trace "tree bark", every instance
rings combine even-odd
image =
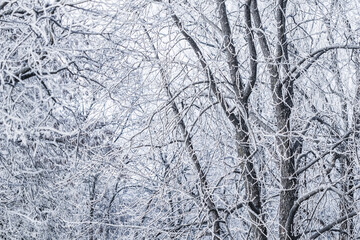
[[[287,46],[285,30],[285,25],[286,1],[278,0],[276,13],[277,33],[277,37],[276,54],[273,58],[265,34],[256,0],[251,0],[251,11],[254,21],[261,49],[267,63],[267,67],[270,77],[272,96],[276,118],[276,122],[278,133],[276,139],[277,146],[280,158],[280,166],[281,184],[282,188],[280,193],[279,214],[279,239],[291,239],[294,237],[292,232],[293,222],[288,225],[288,230],[286,227],[289,214],[297,198],[297,182],[295,174],[295,161],[290,137],[291,129],[291,124],[290,119],[293,103],[292,104],[293,88],[291,80],[288,76],[290,74],[287,50]],[[281,74],[282,69],[285,72],[282,80]]]

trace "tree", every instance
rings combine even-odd
[[[312,218],[314,213],[323,211],[320,207],[311,205],[311,211],[299,216],[304,204],[310,201],[321,202],[317,195],[323,193],[326,197],[330,190],[337,192],[337,184],[327,178],[325,186],[316,180],[304,179],[302,175],[310,172],[311,178],[319,173],[311,169],[315,164],[324,161],[329,153],[338,148],[345,152],[344,145],[351,134],[347,131],[334,135],[329,133],[322,115],[324,111],[342,112],[339,108],[324,110],[321,98],[328,102],[336,99],[327,94],[316,99],[320,105],[312,103],[306,88],[313,85],[306,81],[306,75],[314,71],[319,75],[328,76],[328,68],[317,64],[322,61],[326,62],[337,50],[350,53],[360,47],[354,43],[338,37],[338,42],[323,42],[320,38],[314,42],[313,32],[325,26],[327,21],[318,20],[304,10],[299,12],[299,3],[293,3],[287,7],[287,1],[258,5],[257,1],[247,1],[241,5],[231,2],[218,1],[206,3],[185,1],[168,3],[157,1],[146,8],[157,12],[156,16],[162,16],[161,23],[145,13],[137,13],[140,19],[139,28],[143,27],[153,53],[153,62],[157,63],[164,88],[169,98],[168,105],[173,107],[173,114],[183,135],[182,139],[193,162],[201,185],[201,200],[208,209],[211,233],[215,239],[233,235],[228,221],[224,221],[226,214],[211,210],[220,204],[212,199],[222,199],[218,202],[227,202],[214,190],[210,190],[213,195],[206,193],[206,188],[213,189],[223,176],[211,172],[211,164],[219,159],[202,162],[197,155],[201,154],[201,146],[197,145],[196,140],[201,141],[210,136],[201,135],[205,126],[197,126],[202,118],[215,118],[219,114],[223,115],[220,121],[226,121],[230,139],[234,137],[233,146],[237,149],[239,170],[235,168],[233,173],[242,173],[244,188],[237,189],[237,194],[244,197],[243,204],[233,204],[239,208],[247,206],[250,218],[253,238],[266,238],[278,233],[281,239],[317,236],[312,232],[322,228],[304,229],[298,218],[304,218],[311,222],[319,221]],[[267,229],[275,229],[267,225],[265,216],[274,216],[273,207],[277,207],[279,212],[279,230],[267,233]],[[264,210],[261,198],[267,199],[272,195],[278,196],[278,203]],[[319,149],[320,157],[312,150],[319,141],[333,142],[332,146]],[[328,133],[322,138],[310,140],[308,134],[319,129]],[[267,172],[272,172],[275,176],[279,173],[278,186],[273,184],[273,177],[258,179]],[[321,11],[334,4],[330,2],[322,5],[315,3],[312,7]],[[271,104],[261,106],[260,97],[271,96]],[[221,142],[219,137],[221,133],[212,131],[212,138]],[[326,84],[323,80],[314,85],[318,88],[325,88]],[[261,189],[268,186],[271,190],[270,194]],[[349,171],[354,167],[347,165],[344,171]],[[178,40],[166,42],[167,38]],[[344,183],[353,182],[352,177]],[[275,139],[270,138],[265,135],[273,135]],[[263,18],[269,19],[264,25]],[[167,20],[166,16],[171,17],[172,21]],[[173,29],[173,25],[177,26],[177,31]],[[218,111],[211,112],[212,107]],[[233,188],[228,184],[227,190]],[[217,124],[212,122],[209,127]],[[224,208],[232,209],[231,205]],[[264,171],[264,164],[268,169]],[[357,69],[353,63],[352,68]],[[322,166],[329,165],[324,162]],[[349,54],[347,60],[351,59]]]
[[[119,114],[115,122],[100,111],[110,104],[107,89],[107,74],[112,71],[110,64],[105,63],[103,55],[109,56],[107,47],[99,45],[106,37],[98,18],[107,23],[109,16],[99,15],[91,11],[91,4],[83,8],[83,2],[68,4],[58,1],[25,1],[2,1],[0,5],[0,23],[1,67],[0,93],[1,105],[0,110],[1,182],[1,218],[0,222],[1,238],[8,239],[36,239],[79,238],[86,233],[92,235],[92,227],[90,223],[100,217],[106,219],[105,215],[100,216],[98,206],[104,207],[107,203],[102,202],[113,194],[110,190],[103,196],[99,196],[98,184],[108,178],[101,175],[105,170],[101,168],[104,154],[109,152],[110,142],[112,135],[122,118],[126,118],[126,114]],[[111,189],[119,181],[115,179],[107,182],[107,189]],[[97,29],[91,29],[93,21],[97,21]],[[116,115],[118,109],[113,108]]]
[[[111,239],[123,238],[146,239],[324,239],[352,239],[358,235],[359,227],[357,214],[359,162],[358,158],[359,112],[358,108],[360,75],[358,10],[356,1],[297,1],[218,0],[208,1],[190,0],[172,1],[158,0],[112,1],[96,2],[30,1],[6,1],[0,4],[1,83],[0,152],[2,185],[0,190],[1,208],[0,226],[2,238],[48,238]]]

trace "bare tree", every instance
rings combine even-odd
[[[202,0],[65,1],[20,0],[0,2],[0,179],[0,237],[6,239],[116,239],[121,238],[142,239],[354,239],[359,233],[358,213],[359,193],[359,85],[360,81],[359,8],[357,1],[312,1]]]
[[[295,10],[299,10],[297,2],[290,5],[291,13],[287,13],[287,1],[279,1],[274,4],[269,3],[271,7],[259,6],[257,1],[246,1],[242,6],[231,2],[218,1],[214,3],[170,2],[157,1],[149,6],[163,6],[165,13],[169,15],[186,43],[192,51],[187,50],[185,45],[168,42],[163,44],[170,45],[175,53],[173,63],[169,61],[171,52],[162,54],[162,37],[155,32],[157,26],[147,17],[139,14],[146,23],[146,34],[150,36],[152,48],[155,52],[157,62],[166,61],[160,72],[166,72],[166,92],[176,92],[176,81],[182,76],[189,79],[189,85],[177,94],[172,93],[169,98],[176,108],[175,115],[182,117],[177,121],[184,129],[195,129],[196,125],[185,128],[187,119],[191,119],[191,108],[196,106],[195,102],[200,101],[202,95],[198,95],[190,104],[184,107],[184,100],[181,94],[196,85],[202,84],[194,79],[202,78],[208,89],[202,90],[206,96],[213,96],[215,102],[201,112],[201,118],[212,108],[218,108],[234,127],[239,164],[245,186],[244,204],[237,204],[238,208],[248,205],[249,214],[252,224],[250,232],[254,238],[271,238],[271,234],[279,234],[280,239],[293,239],[313,232],[306,229],[302,232],[302,227],[298,220],[297,214],[304,204],[321,193],[327,194],[329,190],[337,191],[337,183],[330,182],[331,188],[320,185],[312,186],[313,190],[303,195],[303,191],[313,184],[302,176],[330,153],[327,148],[320,149],[320,157],[311,148],[313,142],[306,135],[318,127],[325,128],[326,123],[320,115],[323,110],[313,103],[306,88],[300,88],[300,82],[308,72],[321,71],[325,74],[328,70],[318,65],[318,61],[333,56],[335,51],[346,51],[359,48],[357,44],[340,40],[326,43],[318,40],[324,47],[313,45],[306,49],[307,40],[298,41],[299,35],[306,35],[310,42],[313,41],[311,29],[306,28],[312,24],[321,29],[323,22],[307,16],[296,16]],[[269,179],[259,179],[257,171],[266,174],[259,158],[260,147],[269,153],[261,155],[269,160],[265,162],[276,177],[277,171],[280,176],[278,186],[272,186],[274,195],[278,194],[279,231],[268,233],[266,225],[266,212],[271,216],[270,212],[262,208],[262,186],[269,185]],[[330,134],[328,140],[335,141],[330,151],[338,148],[347,151],[345,145],[350,133],[346,131],[337,135]],[[255,91],[264,87],[271,96],[270,112],[265,105],[259,108],[254,108],[262,93]],[[267,139],[263,147],[256,142],[267,138],[265,132],[275,137],[276,149],[272,148],[273,140]],[[206,178],[208,189],[212,182],[216,183],[216,176],[209,173]],[[213,234],[228,237],[221,224]],[[309,106],[310,113],[303,112],[302,117],[298,109],[304,104]],[[177,71],[177,64],[181,65],[191,61],[193,70],[187,65]],[[242,35],[245,40],[244,45],[248,50],[241,49],[241,42],[238,38]],[[192,133],[186,130],[185,136],[192,136],[190,141],[195,142]],[[273,117],[273,120],[264,120],[263,113]],[[197,163],[197,170],[202,172],[203,164]],[[191,77],[190,71],[199,71],[197,76]],[[168,36],[176,34],[169,27]],[[183,104],[183,110],[176,106],[176,102]],[[221,214],[209,221],[220,218],[227,219]],[[169,71],[177,73],[173,80]],[[310,162],[302,164],[302,160],[310,158]],[[342,166],[347,172],[351,166]],[[324,96],[325,101],[329,101],[329,96]],[[291,22],[291,28],[287,27],[287,22]],[[241,195],[242,191],[241,187],[237,192]],[[160,45],[156,49],[154,42]],[[231,5],[231,12],[226,8]],[[268,20],[263,24],[263,17]],[[265,195],[265,200],[272,195]],[[216,201],[210,206],[217,206]],[[352,179],[343,181],[349,183]],[[313,152],[315,159],[310,156]],[[258,75],[259,69],[262,75]],[[253,98],[249,98],[253,92]]]

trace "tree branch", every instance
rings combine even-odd
[[[250,57],[250,74],[249,81],[247,84],[243,94],[243,102],[247,102],[247,100],[249,97],[255,84],[257,77],[257,54],[254,41],[254,37],[252,28],[251,17],[251,13],[250,8],[251,0],[247,0],[246,4],[245,5],[245,9],[244,14],[246,26],[246,40],[248,44],[248,46]]]
[[[308,193],[298,199],[292,207],[289,213],[285,228],[287,232],[291,232],[291,226],[292,228],[294,218],[297,211],[301,204],[302,203],[318,193],[329,189],[329,187],[325,186],[323,186]]]
[[[353,50],[360,49],[360,46],[354,45],[336,45],[332,46],[328,46],[317,50],[313,52],[306,57],[305,57],[296,64],[296,66],[291,69],[290,73],[291,75],[287,78],[291,78],[291,81],[294,81],[301,77],[303,73],[304,73],[324,54],[331,50],[340,49],[351,49]],[[300,67],[305,61],[309,60],[309,63],[302,69],[300,69]],[[290,76],[295,73],[296,71],[297,73],[294,77]]]
[[[229,104],[228,104],[223,96],[220,91],[216,83],[215,78],[204,57],[203,54],[193,38],[186,32],[180,20],[174,12],[173,11],[171,16],[174,21],[176,25],[179,29],[181,33],[189,44],[195,53],[199,60],[202,67],[205,72],[208,79],[210,83],[210,87],[212,91],[215,95],[226,115],[232,124],[237,128],[239,128],[240,124],[240,122],[236,115],[232,112],[230,110]]]
[[[171,105],[174,114],[177,119],[178,125],[180,128],[184,139],[185,145],[199,177],[200,182],[201,190],[203,194],[203,200],[207,207],[209,211],[214,225],[213,227],[215,236],[214,235],[214,240],[218,240],[221,232],[220,224],[219,226],[221,220],[217,209],[215,204],[212,199],[211,195],[208,190],[209,184],[207,180],[206,175],[202,168],[198,157],[195,151],[191,136],[184,121],[180,116],[181,115],[179,109],[174,100],[172,100]],[[168,82],[168,78],[166,74],[165,70],[161,64],[159,63],[161,77],[165,83],[164,86],[168,95],[170,99],[173,99],[173,96],[170,90]],[[156,57],[160,61],[159,56],[151,38],[146,28],[143,27],[146,35],[150,42]]]
[[[243,88],[243,84],[240,72],[239,71],[239,65],[236,51],[232,37],[232,35],[227,13],[225,2],[224,0],[217,0],[217,6],[220,20],[221,28],[224,39],[224,43],[225,51],[227,58],[227,62],[229,66],[230,74],[230,75],[234,89],[238,99],[240,99]]]
[[[322,154],[322,155],[315,159],[305,166],[297,170],[294,174],[294,176],[298,176],[299,175],[305,171],[320,160],[321,159],[330,153],[330,151],[328,151]],[[343,136],[343,139],[342,139],[333,145],[330,150],[333,150],[343,142],[347,140],[352,133],[352,131],[349,132]]]
[[[355,210],[347,215],[340,218],[329,224],[323,228],[319,230],[316,230],[318,231],[309,238],[311,239],[315,239],[319,237],[322,234],[330,230],[335,226],[338,224],[342,223],[342,222],[358,215],[358,214]]]

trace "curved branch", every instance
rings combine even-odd
[[[293,225],[293,221],[296,213],[298,209],[302,203],[318,193],[329,189],[329,187],[324,186],[310,192],[306,194],[302,197],[298,199],[292,207],[289,213],[285,228],[287,232],[291,232],[291,226]]]
[[[218,211],[209,191],[208,192],[209,184],[206,175],[202,168],[197,154],[196,154],[192,139],[187,127],[181,115],[178,107],[174,100],[171,101],[171,107],[174,114],[177,119],[178,125],[180,128],[184,139],[185,145],[192,161],[194,165],[200,181],[201,190],[203,194],[203,200],[206,205],[213,220],[214,240],[218,240],[221,232],[220,224],[221,220]],[[173,99],[173,94],[171,93],[167,79],[166,71],[159,62],[160,71],[160,75],[164,82],[164,87],[166,91],[169,98]],[[157,51],[147,30],[143,25],[145,33],[149,40],[154,51],[156,59],[160,61]]]
[[[226,115],[232,124],[237,128],[239,128],[240,124],[240,122],[238,118],[234,113],[230,111],[230,109],[229,105],[222,94],[221,93],[216,83],[215,78],[204,57],[202,52],[193,38],[187,33],[182,24],[180,20],[174,12],[172,12],[171,16],[174,21],[176,25],[179,29],[181,33],[189,44],[195,53],[199,60],[202,67],[205,72],[208,79],[210,83],[210,87],[212,91],[215,95]]]
[[[338,224],[342,223],[342,222],[354,217],[359,214],[355,211],[353,211],[347,215],[340,218],[334,221],[323,228],[319,230],[315,231],[317,232],[311,236],[310,239],[315,239],[319,237],[322,234],[330,230],[335,226]]]
[[[333,46],[328,46],[317,50],[313,52],[306,57],[305,57],[296,64],[296,66],[291,69],[289,79],[290,77],[292,81],[294,81],[302,76],[302,74],[306,72],[321,56],[331,50],[340,49],[351,49],[353,50],[360,49],[360,46],[354,45],[335,45]],[[302,69],[300,69],[301,65],[307,61],[309,60],[309,63]],[[298,73],[293,77],[290,75],[295,73],[296,72]]]
[[[299,175],[305,171],[320,160],[324,157],[328,155],[332,151],[328,151],[322,154],[322,155],[315,159],[305,166],[297,170],[294,174],[294,176],[298,176]],[[330,150],[333,150],[343,142],[347,140],[352,133],[352,131],[349,132],[343,136],[343,139],[342,139],[333,145]]]
[[[225,1],[223,0],[217,0],[218,13],[219,13],[221,28],[224,39],[225,50],[228,66],[229,64],[230,75],[234,89],[236,94],[239,99],[241,98],[241,94],[243,90],[243,84],[240,72],[239,71],[239,64],[236,51],[232,37],[232,35],[226,8]]]

